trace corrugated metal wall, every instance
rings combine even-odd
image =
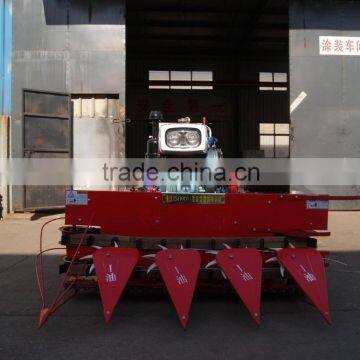
[[[290,5],[290,66],[291,102],[295,100],[301,92],[305,92],[308,96],[291,115],[291,119],[293,130],[293,140],[291,146],[291,157],[322,157],[327,158],[360,157],[360,128],[359,124],[360,114],[360,94],[359,87],[360,69],[358,56],[323,56],[319,54],[319,36],[360,36],[359,18],[360,14],[360,3],[356,1],[322,0],[308,2],[297,0],[291,0]],[[360,187],[356,186],[321,187],[313,186],[302,190],[317,193],[346,194],[360,194]],[[331,207],[338,209],[360,209],[358,202],[335,202]]]
[[[48,91],[55,91],[82,94],[118,94],[120,107],[124,108],[125,100],[125,12],[123,0],[98,0],[94,1],[70,0],[13,0],[13,75],[12,104],[11,141],[11,151],[13,157],[22,156],[22,88],[29,88]],[[21,187],[13,190],[13,210],[19,210],[23,209],[23,195]],[[124,110],[119,112],[124,115]]]

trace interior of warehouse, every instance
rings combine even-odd
[[[288,0],[260,1],[214,0],[210,2],[202,0],[191,1],[141,0],[131,0],[126,3],[126,151],[127,157],[141,157],[145,154],[146,139],[148,135],[148,115],[151,110],[163,111],[165,121],[175,121],[179,118],[189,116],[193,122],[201,122],[204,116],[219,141],[226,157],[288,157],[290,140],[289,111],[289,22]]]

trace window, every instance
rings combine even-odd
[[[169,72],[167,71],[149,71],[149,81],[169,81]]]
[[[273,83],[278,86],[259,86],[259,90],[262,91],[286,91],[288,90],[287,86],[283,86],[288,84],[287,83],[287,73],[280,73],[264,72],[260,72],[259,75],[259,82],[262,83]]]
[[[213,82],[213,71],[179,71],[175,70],[171,71],[153,70],[149,70],[149,89],[186,90],[213,90],[213,85],[209,84]],[[206,85],[201,84],[203,81]]]
[[[119,119],[119,99],[118,95],[111,94],[105,95],[93,94],[95,95],[87,94],[80,95],[72,95],[71,99],[73,106],[73,116],[76,118],[106,118]]]
[[[290,156],[290,125],[282,123],[260,123],[259,131],[260,135],[260,149],[264,151],[264,156],[268,158],[286,158]]]

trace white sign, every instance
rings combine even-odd
[[[77,191],[73,190],[69,191],[66,191],[66,202],[65,200],[66,205],[87,205],[88,203],[88,196],[85,192],[85,194],[78,193]]]
[[[319,36],[319,51],[320,55],[339,55],[356,56],[360,56],[360,37],[333,36]]]

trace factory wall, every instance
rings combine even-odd
[[[355,54],[357,45],[355,37],[360,37],[360,3],[355,1],[320,0],[308,2],[297,0],[291,0],[290,5],[290,31],[289,35],[290,57],[290,104],[300,99],[299,94],[306,93],[305,97],[291,115],[292,130],[291,157],[330,158],[358,158],[360,154],[360,106],[360,89],[359,85],[360,71],[360,56]],[[360,186],[313,186],[306,188],[299,188],[299,190],[317,193],[346,194],[360,194]],[[332,49],[328,47],[327,43],[322,44],[321,36],[325,36],[325,42],[328,36],[335,36],[339,40],[344,41],[343,48]],[[337,202],[331,205],[333,209],[360,209],[358,202],[350,203]],[[351,37],[353,49],[345,53],[347,44],[344,39],[338,37]]]
[[[23,141],[22,94],[23,88],[50,91],[81,95],[108,95],[117,96],[119,100],[119,113],[124,115],[125,93],[125,17],[124,1],[118,0],[89,1],[73,0],[13,0],[13,54],[11,142],[11,157],[23,157]],[[22,210],[24,206],[24,196],[22,186],[12,190],[13,210]],[[91,150],[91,141],[83,144]],[[119,157],[125,149],[119,149]],[[78,131],[84,131],[79,125]]]

